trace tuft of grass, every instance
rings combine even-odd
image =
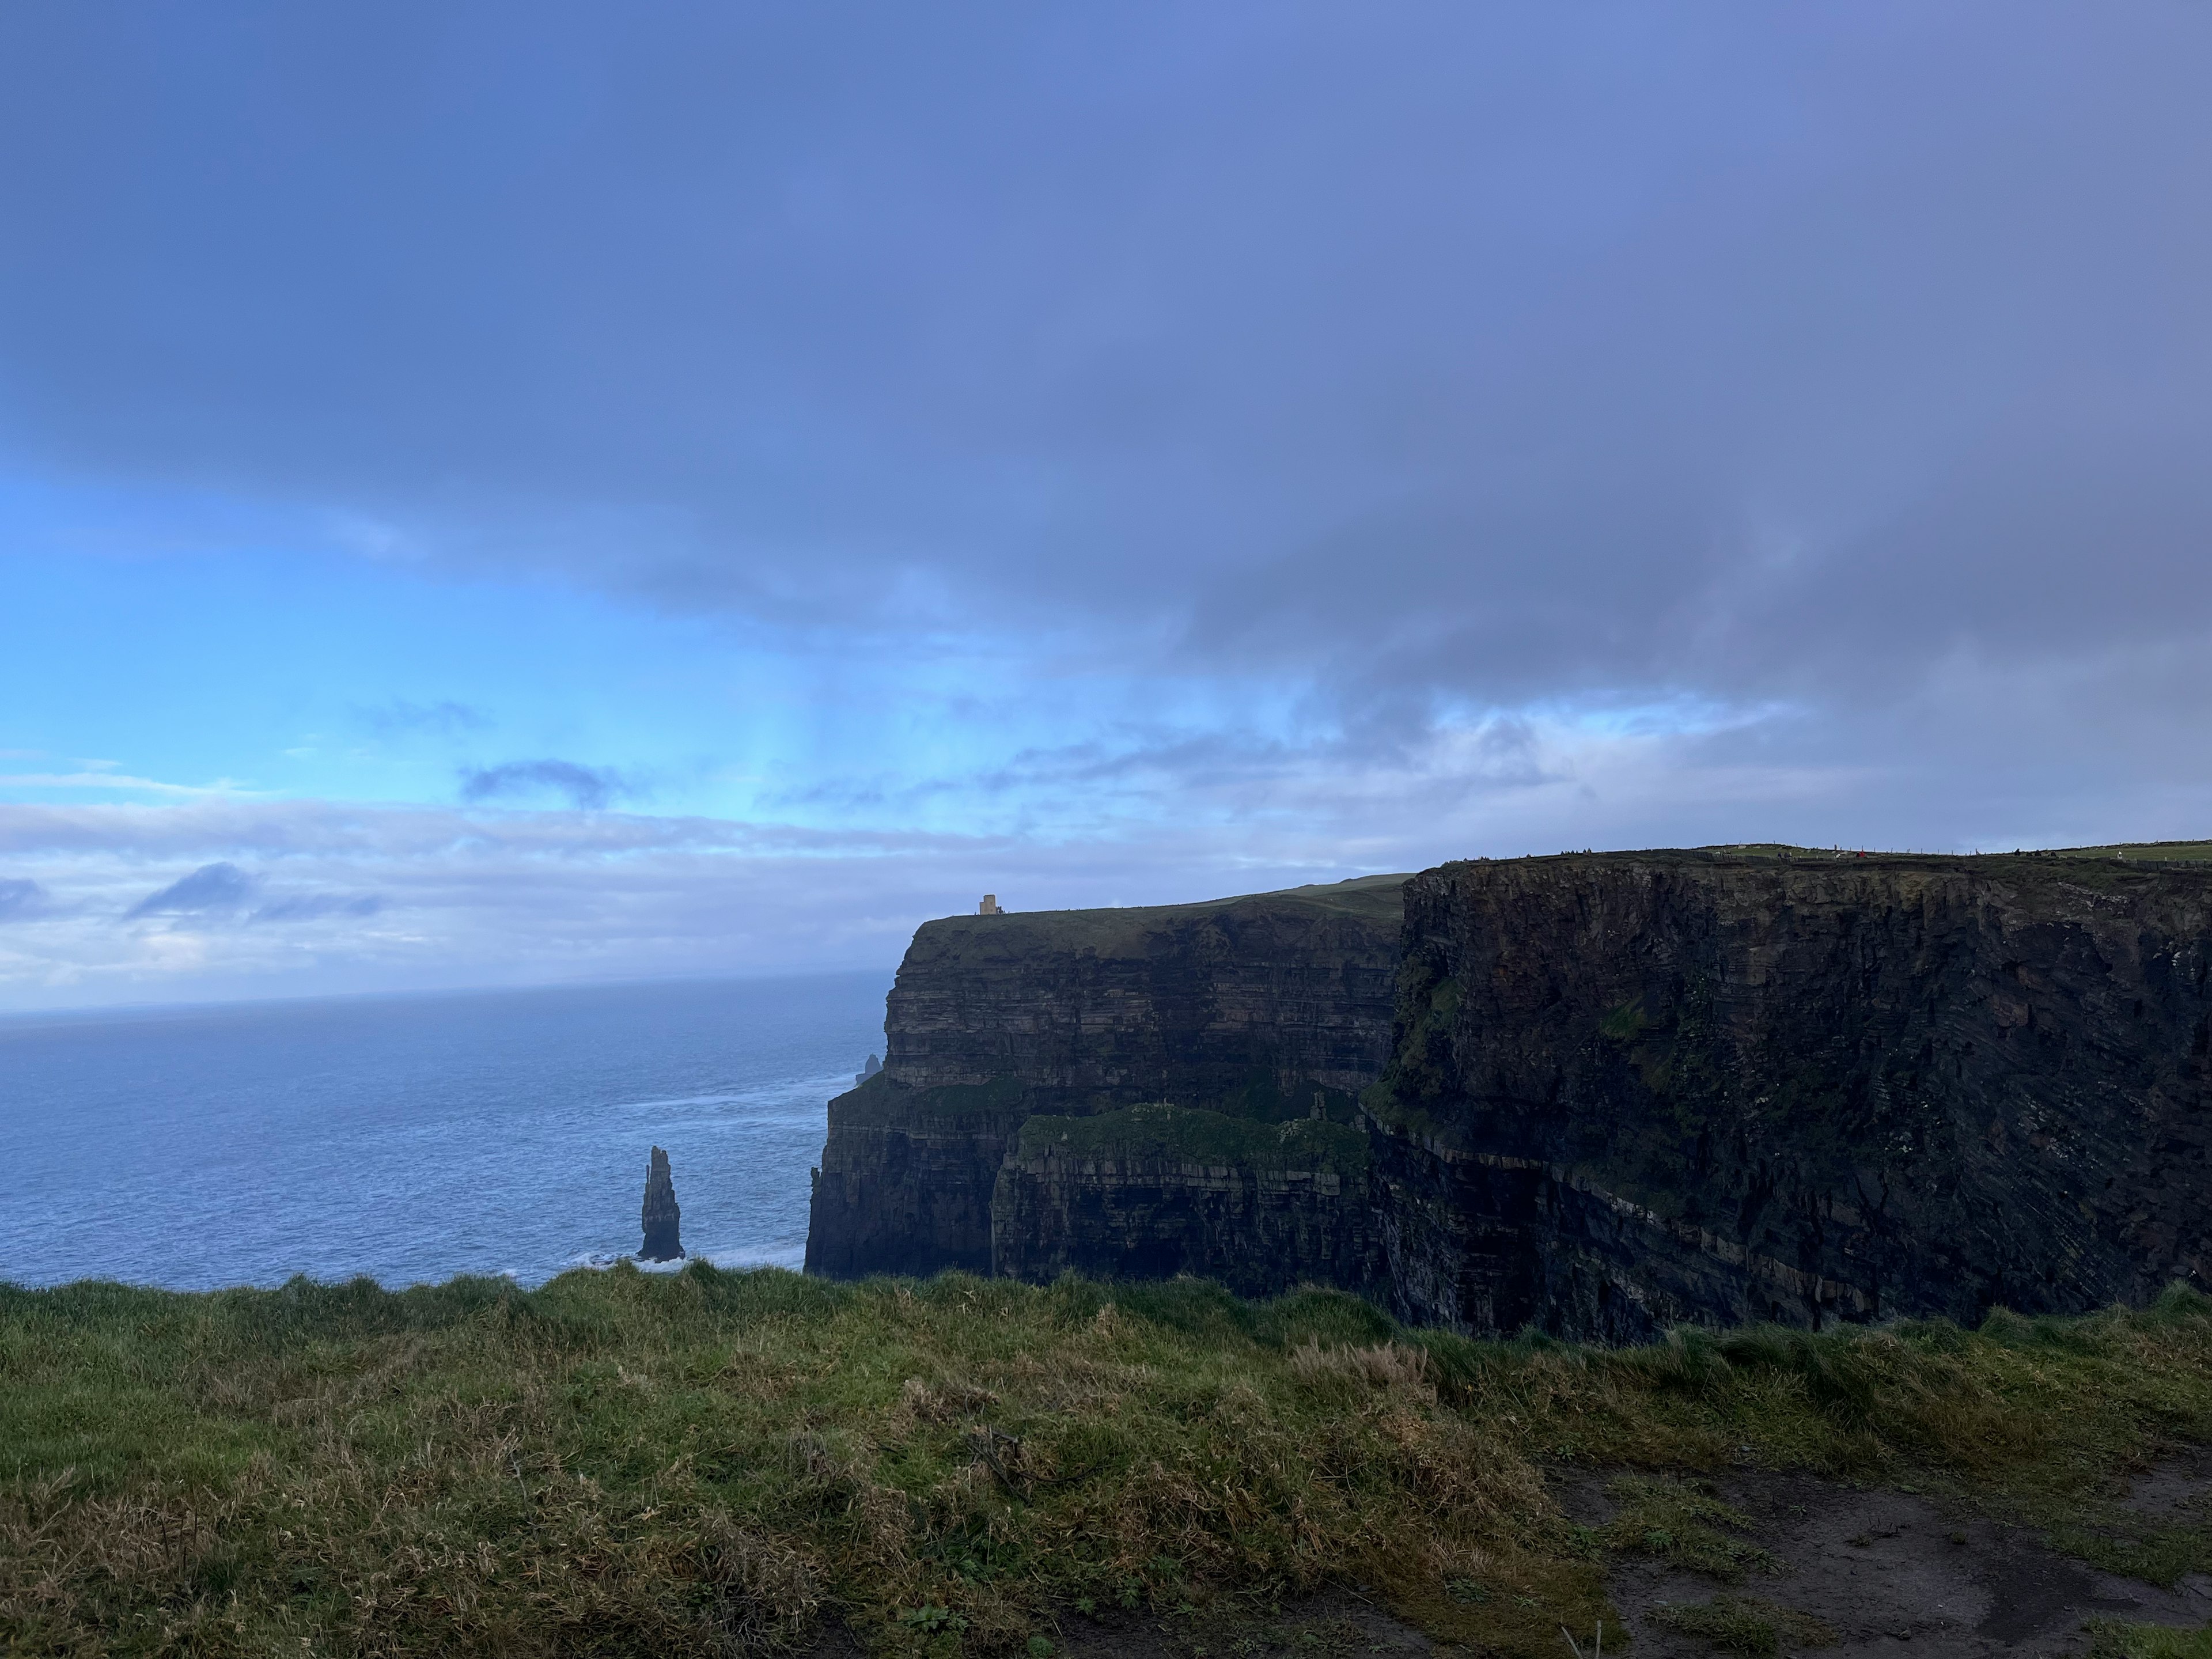
[[[1776,1656],[1790,1649],[1832,1645],[1838,1639],[1835,1630],[1816,1617],[1786,1607],[1749,1596],[1721,1595],[1705,1602],[1662,1605],[1646,1614],[1648,1620],[1675,1632],[1706,1641],[1714,1647],[1751,1656]]]
[[[2107,1571],[2172,1589],[2191,1574],[2212,1572],[2212,1525],[2161,1524],[2128,1512],[2115,1504],[2085,1504],[2083,1511],[2061,1518],[2047,1528],[2052,1546]]]
[[[1621,1506],[1614,1518],[1600,1534],[1601,1540],[1616,1553],[1649,1554],[1674,1566],[1734,1583],[1749,1571],[1776,1574],[1784,1569],[1773,1554],[1740,1535],[1752,1530],[1751,1520],[1719,1500],[1705,1484],[1664,1477],[1625,1477],[1612,1483],[1607,1492]]]
[[[834,1620],[886,1656],[1042,1655],[1070,1607],[1258,1630],[1280,1601],[1335,1586],[1358,1587],[1445,1642],[1531,1659],[1603,1616],[1606,1564],[1642,1552],[1730,1579],[1773,1565],[1701,1479],[1742,1462],[1942,1491],[2023,1519],[2117,1516],[2117,1481],[2174,1443],[2212,1440],[2212,1304],[2191,1291],[2070,1322],[1995,1317],[1978,1331],[1931,1323],[1826,1333],[1687,1333],[1628,1352],[1407,1329],[1358,1297],[1320,1290],[1246,1303],[1206,1282],[1027,1285],[959,1275],[848,1285],[693,1263],[678,1274],[570,1273],[535,1291],[478,1279],[390,1293],[366,1281],[189,1296],[89,1283],[37,1292],[0,1285],[0,1652],[722,1655],[793,1650]],[[1556,1506],[1543,1471],[1559,1461],[1626,1468],[1607,1528],[1576,1527]]]
[[[2086,1626],[2090,1636],[2089,1659],[2212,1659],[2212,1626],[2183,1629],[2151,1624],[2130,1624],[2112,1620],[2092,1620]]]

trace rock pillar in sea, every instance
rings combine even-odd
[[[680,1212],[673,1189],[670,1163],[665,1149],[653,1146],[642,1207],[643,1243],[639,1255],[645,1260],[660,1261],[681,1258],[684,1254],[679,1238]]]

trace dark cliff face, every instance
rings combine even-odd
[[[957,919],[921,930],[892,994],[886,1071],[834,1103],[807,1255],[814,1271],[1206,1273],[1252,1294],[1317,1279],[1378,1296],[1409,1319],[1483,1334],[1534,1328],[1595,1340],[1643,1340],[1678,1322],[1789,1322],[2087,1309],[2212,1273],[2212,866],[2083,854],[1841,860],[1773,849],[1594,855],[1449,865],[1411,880],[1155,910]]]
[[[1997,1303],[2024,1310],[2078,1310],[2212,1273],[2212,1094],[2208,1089],[2212,870],[2082,857],[1816,859],[1662,854],[1453,864],[1410,882],[1395,1052],[1385,1079],[1369,1093],[1378,1204],[1394,1301],[1407,1316],[1480,1332],[1538,1325],[1565,1335],[1638,1340],[1680,1320],[1820,1322],[1911,1313],[1976,1319]]]
[[[1368,1176],[1369,1141],[1365,1131],[1316,1118],[1270,1123],[1157,1103],[1086,1118],[1035,1116],[1024,1123],[997,1177],[993,1202],[994,1268],[996,1272],[1043,1283],[1072,1268],[1095,1277],[1163,1278],[1188,1273],[1218,1279],[1242,1295],[1269,1296],[1310,1279],[1378,1295],[1383,1291],[1381,1237]]]
[[[1315,1110],[1348,1122],[1357,1093],[1380,1076],[1390,1052],[1403,877],[1391,877],[1186,906],[949,918],[918,931],[890,997],[884,1071],[830,1104],[830,1133],[815,1188],[806,1258],[808,1270],[845,1276],[872,1272],[992,1271],[993,1193],[1023,1123],[1040,1113],[1078,1117],[1162,1100],[1257,1121],[1307,1118]],[[1056,1260],[1094,1272],[1111,1270],[1075,1239],[1077,1226]]]
[[[1376,1079],[1389,1054],[1403,876],[1186,906],[956,917],[927,924],[916,933],[887,1002],[887,1073],[897,1086],[918,1089],[1014,1080],[1028,1109],[1085,1109],[1164,1100],[1202,1105],[1236,1101],[1258,1115],[1304,1115],[1310,1087],[1355,1093]]]

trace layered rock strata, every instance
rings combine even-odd
[[[1372,1294],[1382,1291],[1383,1251],[1368,1176],[1369,1140],[1364,1131],[1315,1118],[1268,1124],[1158,1103],[1086,1118],[1033,1117],[1024,1122],[995,1180],[991,1218],[994,1271],[1043,1283],[1071,1269],[1095,1277],[1164,1278],[1185,1273],[1215,1279],[1243,1295],[1272,1295],[1303,1280],[1328,1283]]]
[[[1423,873],[1407,886],[1406,955],[1391,1066],[1365,1098],[1393,1303],[1409,1318],[1484,1333],[1530,1327],[1606,1340],[1643,1339],[1680,1321],[1822,1322],[1906,1314],[1978,1321],[1993,1306],[2064,1312],[2149,1297],[2167,1283],[2212,1273],[2211,869],[2100,856],[1952,859],[1691,853],[1462,862]]]
[[[1161,1100],[1243,1121],[1352,1120],[1358,1092],[1378,1079],[1389,1055],[1403,877],[1388,877],[1187,906],[953,917],[919,929],[888,1000],[884,1069],[830,1104],[830,1133],[814,1186],[806,1267],[831,1275],[994,1269],[994,1193],[1024,1124],[1038,1115],[1079,1118]],[[1043,1242],[1040,1189],[1012,1201],[1025,1216],[1006,1259],[1109,1272],[1127,1253],[1069,1214],[1060,1243]],[[1284,1259],[1276,1275],[1285,1284],[1306,1273],[1299,1260]],[[1050,1191],[1078,1190],[1055,1176]]]
[[[1806,1327],[1907,1314],[1978,1321],[1994,1307],[2073,1312],[2212,1277],[2212,865],[2175,848],[1970,858],[1841,857],[1785,848],[1594,855],[1451,864],[1415,877],[1159,910],[961,918],[921,930],[890,998],[886,1070],[833,1103],[806,1260],[813,1271],[1212,1275],[1251,1294],[1316,1279],[1374,1295],[1408,1319],[1482,1334],[1534,1328],[1600,1340],[1644,1340],[1674,1323],[1770,1320]]]

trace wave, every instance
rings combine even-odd
[[[828,1098],[851,1089],[850,1072],[836,1072],[780,1080],[775,1082],[682,1096],[611,1102],[604,1109],[617,1111],[661,1110],[665,1109],[727,1106],[791,1106],[817,1110]]]
[[[562,1271],[579,1269],[603,1272],[625,1262],[645,1273],[672,1273],[699,1260],[718,1268],[737,1271],[774,1267],[797,1272],[804,1263],[804,1242],[765,1249],[710,1249],[688,1252],[685,1256],[665,1262],[646,1261],[629,1253],[589,1252],[574,1255],[562,1264]]]

